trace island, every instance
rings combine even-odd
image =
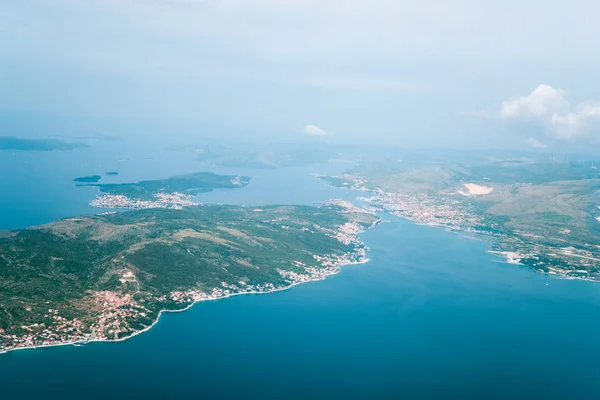
[[[108,176],[115,176],[119,175],[119,173],[114,171],[108,171],[110,172],[106,172],[105,175]]]
[[[53,139],[31,139],[21,138],[14,136],[0,136],[0,150],[34,151],[53,151],[57,150],[59,151],[70,150],[89,147],[87,144],[79,143],[65,142]]]
[[[157,193],[172,193],[179,192],[192,195],[204,192],[209,192],[215,189],[239,188],[247,185],[250,181],[250,177],[229,175],[221,175],[208,172],[198,172],[189,174],[175,176],[163,179],[151,180],[147,180],[131,183],[119,183],[101,184],[83,185],[85,186],[96,186],[102,193],[125,196],[131,199],[151,200]]]
[[[78,185],[97,187],[104,195],[98,197],[89,204],[95,207],[112,208],[172,208],[179,209],[185,206],[198,205],[191,200],[194,195],[201,193],[210,192],[216,189],[230,189],[244,187],[250,182],[250,178],[245,176],[221,175],[208,172],[199,172],[175,176],[163,179],[148,180],[132,183],[120,183],[100,184],[94,183]]]
[[[99,175],[90,175],[92,176],[87,176],[79,177],[72,179],[76,182],[87,183],[95,183],[101,180],[102,177]]]
[[[341,265],[366,261],[366,249],[357,234],[379,222],[376,216],[339,200],[319,206],[267,206],[256,208],[222,205],[188,207],[181,210],[157,209],[127,211],[105,215],[68,218],[45,225],[4,233],[0,238],[0,351],[71,343],[123,340],[150,328],[164,311],[183,311],[196,302],[243,294],[272,292],[337,273]]]

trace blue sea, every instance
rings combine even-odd
[[[600,399],[600,283],[554,279],[518,266],[506,264],[485,252],[489,244],[475,238],[388,217],[387,221],[361,235],[370,250],[370,263],[344,267],[341,273],[323,281],[307,283],[278,293],[242,296],[198,304],[184,313],[165,314],[153,329],[124,342],[66,346],[11,352],[0,356],[0,399],[42,398],[80,399],[85,398],[219,398],[302,399],[361,398],[454,399]],[[94,189],[73,186],[73,177],[115,170],[121,173],[115,180],[149,179],[204,169],[191,156],[166,151],[155,143],[129,151],[123,142],[99,142],[89,149],[61,153],[0,153],[0,229],[18,228],[80,213],[99,212],[86,205],[96,194]],[[269,203],[313,203],[341,196],[352,198],[358,194],[330,188],[309,174],[335,172],[345,166],[328,164],[275,170],[238,170],[234,172],[254,177],[249,187],[200,195],[199,201],[253,205]],[[218,173],[233,170],[207,168]]]

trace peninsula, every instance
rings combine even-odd
[[[179,210],[159,209],[137,210],[106,215],[69,218],[45,225],[6,233],[0,236],[0,351],[98,340],[105,341],[123,340],[151,327],[163,311],[180,311],[201,300],[211,300],[244,293],[261,293],[284,289],[299,283],[320,279],[337,272],[341,265],[365,261],[366,249],[356,235],[379,220],[375,216],[343,202],[318,206],[269,206],[254,208],[221,205],[189,207]]]

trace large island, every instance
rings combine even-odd
[[[341,265],[365,260],[365,248],[357,237],[358,233],[377,222],[377,217],[340,201],[319,207],[297,206],[268,206],[257,208],[230,206],[209,206],[189,207],[181,210],[153,209],[131,211],[107,215],[70,218],[41,226],[5,233],[0,237],[0,350],[101,340],[121,340],[151,327],[162,312],[183,310],[198,301],[221,298],[237,294],[266,292],[288,288],[294,284],[323,278],[338,271]]]

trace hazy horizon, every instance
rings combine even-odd
[[[259,141],[304,141],[307,136],[317,143],[377,143],[413,148],[488,148],[597,152],[600,111],[600,82],[593,72],[600,66],[600,57],[590,49],[600,30],[593,17],[600,8],[594,1],[556,2],[498,2],[469,0],[413,2],[307,1],[278,2],[266,0],[256,2],[197,0],[110,1],[24,0],[0,5],[0,43],[4,51],[0,55],[0,118],[3,135],[30,136],[76,135],[85,136],[103,135],[144,137],[169,136],[190,142],[213,137]]]

